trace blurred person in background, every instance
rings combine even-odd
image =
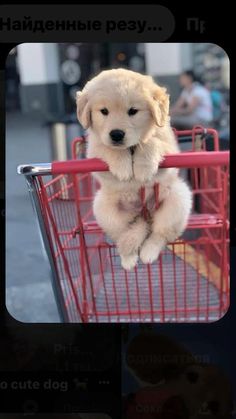
[[[178,99],[174,105],[170,108],[171,124],[175,129],[191,129],[195,125],[201,125],[206,127],[210,127],[212,123],[213,119],[213,110],[211,96],[210,91],[200,83],[192,70],[188,70],[183,72],[180,76],[179,81],[180,85],[183,89]]]
[[[213,122],[214,128],[220,129],[222,125],[228,125],[227,117],[229,113],[229,108],[226,102],[224,95],[220,90],[216,89],[212,89],[208,83],[206,83],[205,86],[209,91],[210,93],[212,103],[213,117]]]

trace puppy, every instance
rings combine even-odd
[[[177,168],[162,169],[158,168],[165,155],[180,152],[170,124],[169,111],[169,98],[165,89],[157,85],[150,76],[143,75],[126,69],[115,69],[104,71],[87,83],[82,91],[77,92],[77,113],[78,119],[83,127],[88,130],[88,143],[87,158],[100,158],[108,164],[109,172],[94,173],[101,186],[95,197],[93,206],[95,218],[100,226],[117,245],[123,268],[129,270],[135,267],[139,255],[142,263],[151,263],[157,259],[161,251],[167,242],[175,240],[185,229],[191,209],[192,201],[190,189],[179,176]],[[140,187],[145,187],[145,203],[149,213],[148,221],[142,215],[142,202],[140,196]],[[159,183],[159,207],[156,211],[153,185]]]

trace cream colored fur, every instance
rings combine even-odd
[[[174,168],[166,169],[157,169],[160,163],[165,155],[180,152],[169,122],[169,98],[165,89],[155,84],[152,78],[129,70],[121,69],[104,71],[87,83],[82,92],[77,92],[77,112],[79,121],[88,131],[88,143],[87,158],[98,157],[107,163],[109,167],[109,172],[94,173],[101,186],[95,197],[93,209],[98,224],[117,245],[123,268],[132,269],[136,265],[139,255],[142,263],[151,263],[156,260],[166,243],[174,240],[181,235],[186,227],[192,204],[192,197],[189,187],[178,175],[178,170]],[[140,186],[145,186],[146,203],[151,215],[151,221],[147,222],[141,215]],[[125,134],[123,145],[115,146],[111,143],[110,131],[116,129],[123,130]],[[160,205],[157,211],[153,205],[153,187],[154,183],[159,183],[159,197]],[[139,110],[135,115],[129,116],[128,111],[131,107]],[[109,111],[108,115],[103,115],[100,110],[105,108]],[[130,151],[130,147],[134,147],[134,155]]]

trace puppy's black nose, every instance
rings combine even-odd
[[[125,135],[125,132],[121,130],[117,129],[110,131],[110,136],[112,140],[112,141],[114,144],[118,144],[122,142]]]

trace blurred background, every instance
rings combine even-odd
[[[229,59],[223,49],[214,44],[206,43],[89,43],[46,43],[29,44],[24,43],[11,50],[6,61],[6,218],[7,247],[6,262],[6,298],[8,310],[13,317],[24,322],[58,322],[59,318],[51,287],[49,263],[42,249],[38,231],[24,177],[16,174],[18,164],[46,162],[71,158],[71,141],[76,136],[82,135],[83,131],[76,119],[75,92],[82,89],[87,80],[104,69],[122,67],[153,76],[158,83],[167,87],[171,97],[171,106],[175,103],[181,92],[179,77],[185,70],[192,70],[210,95],[215,116],[211,125],[219,130],[221,149],[229,149]]]

